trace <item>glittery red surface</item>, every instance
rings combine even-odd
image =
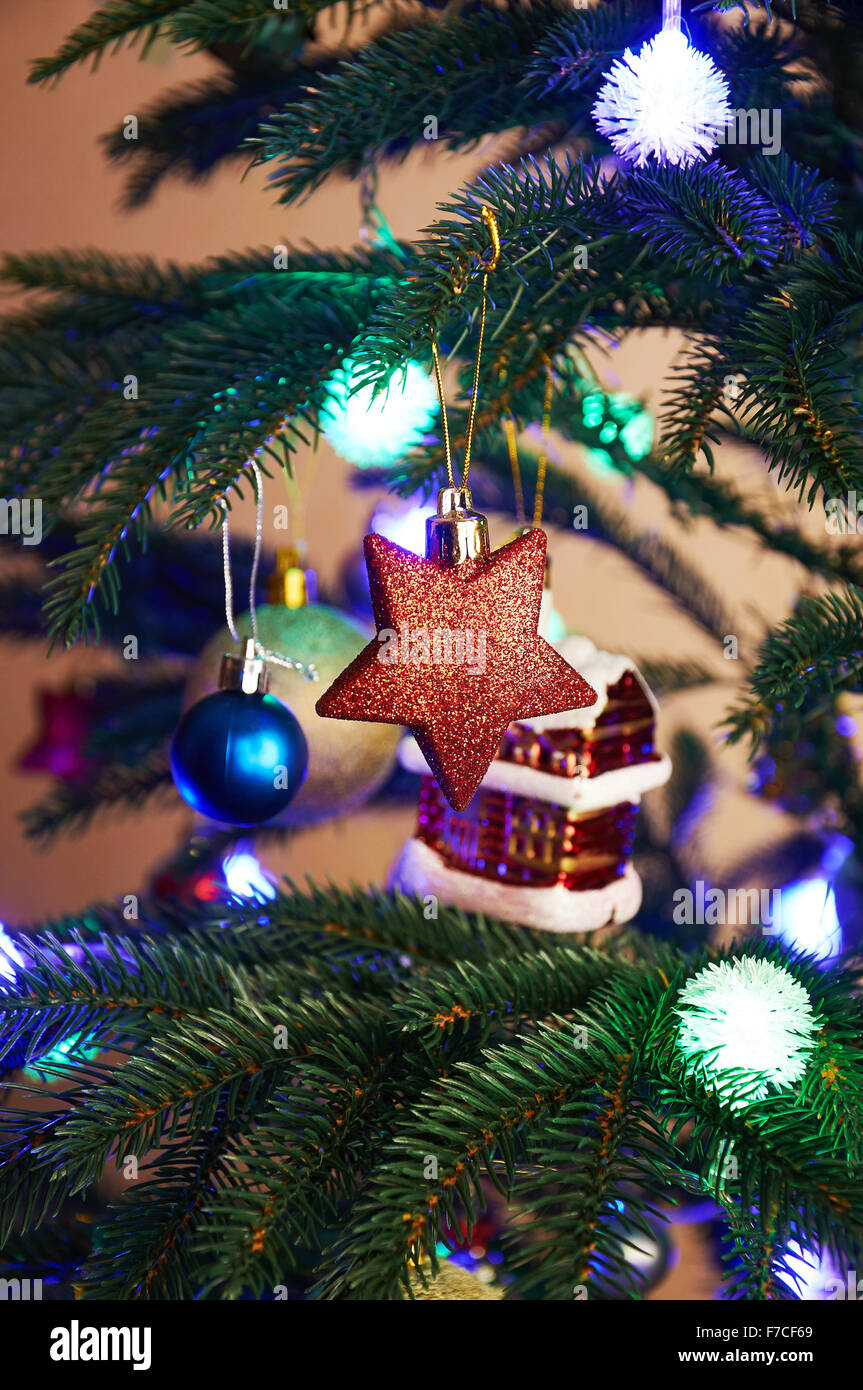
[[[408,725],[453,810],[463,810],[473,797],[511,722],[594,704],[597,697],[591,686],[537,633],[547,539],[541,530],[531,530],[498,549],[488,560],[469,560],[449,569],[414,555],[377,534],[365,537],[365,550],[377,635],[319,699],[316,712],[327,717]],[[409,657],[417,633],[457,632],[473,643],[473,660],[424,662]],[[398,633],[398,648],[407,658],[388,664],[381,661],[384,631]],[[480,658],[480,633],[485,635],[484,664]]]

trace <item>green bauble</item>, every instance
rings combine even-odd
[[[430,1263],[425,1262],[426,1282],[425,1286],[419,1274],[413,1267],[409,1273],[409,1280],[414,1299],[418,1301],[483,1301],[502,1300],[504,1296],[503,1290],[497,1286],[484,1283],[472,1272],[445,1259],[439,1262],[438,1278],[432,1279]]]
[[[272,823],[303,828],[355,810],[387,780],[393,768],[401,731],[398,726],[322,719],[314,710],[318,697],[368,642],[368,635],[360,625],[339,611],[325,605],[311,604],[293,609],[279,605],[266,605],[257,610],[258,637],[266,649],[316,665],[320,679],[315,682],[273,663],[269,665],[270,692],[283,702],[297,718],[307,741],[309,756],[307,777],[293,801]],[[190,677],[185,693],[184,708],[217,689],[222,654],[240,652],[225,628],[207,643]],[[237,629],[241,636],[252,631],[248,613],[237,619]]]

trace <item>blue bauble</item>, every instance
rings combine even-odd
[[[184,714],[173,738],[170,757],[173,779],[183,799],[205,817],[232,825],[251,826],[269,820],[288,805],[303,783],[308,765],[308,748],[301,727],[292,713],[274,696],[222,689],[197,702]]]

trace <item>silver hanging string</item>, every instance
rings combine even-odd
[[[681,0],[663,0],[663,13],[662,17],[663,25],[663,29],[670,29],[681,30]]]
[[[226,503],[223,503],[222,543],[223,555],[223,568],[226,622],[232,639],[238,643],[240,639],[235,624],[233,610],[233,593],[230,561],[228,508]]]
[[[255,477],[256,497],[256,513],[255,540],[250,582],[249,606],[252,635],[255,642],[256,654],[260,655],[258,648],[257,613],[256,615],[255,596],[260,556],[262,546],[263,524],[263,478],[258,464],[252,460],[251,465]]]
[[[306,663],[273,651],[263,645],[258,637],[255,597],[263,534],[263,478],[257,462],[251,461],[251,467],[255,475],[256,493],[256,521],[253,560],[250,580],[249,611],[255,655],[266,662],[296,671],[311,681],[319,681],[319,674],[314,663]],[[229,515],[227,503],[223,502],[222,540],[223,544],[223,567],[226,622],[232,638],[236,643],[240,641],[235,622],[233,607],[233,591],[230,560],[230,546]]]

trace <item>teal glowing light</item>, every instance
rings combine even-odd
[[[650,411],[642,407],[620,430],[619,438],[629,458],[636,462],[646,456],[652,447],[654,438],[654,421]]]
[[[608,394],[598,391],[586,395],[582,401],[582,422],[587,431],[596,431],[600,444],[609,445],[619,441],[628,459],[638,461],[648,454],[653,444],[654,434],[654,422],[651,412],[634,396],[624,393]],[[589,460],[595,471],[603,474],[615,469],[613,457],[603,449],[591,450]]]
[[[57,1071],[63,1069],[71,1056],[76,1064],[83,1059],[87,1060],[97,1055],[99,1051],[98,1046],[87,1046],[84,1034],[76,1034],[63,1039],[47,1052],[30,1063],[23,1075],[46,1081],[56,1078]]]
[[[543,634],[545,638],[549,643],[554,644],[563,640],[567,634],[567,630],[565,622],[557,610],[552,608],[549,612],[546,619],[545,629]]]
[[[436,420],[439,410],[436,388],[432,379],[417,363],[408,362],[405,368],[394,372],[386,388],[375,395],[370,384],[352,392],[353,364],[348,361],[327,383],[328,403],[321,412],[321,426],[324,436],[339,454],[360,467],[385,467],[402,458],[407,451],[421,442]]]
[[[596,392],[585,396],[582,403],[583,424],[589,429],[599,428],[605,416],[606,406],[606,398],[604,394]]]

